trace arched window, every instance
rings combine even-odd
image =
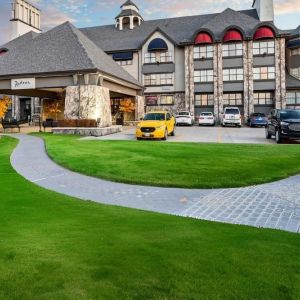
[[[168,47],[166,42],[163,39],[159,38],[155,38],[157,39],[153,39],[149,44],[148,48],[148,52],[163,51],[168,51]]]
[[[267,39],[271,39],[275,38],[275,35],[272,29],[268,27],[260,27],[255,33],[253,38],[254,40]]]
[[[224,36],[223,41],[223,42],[227,43],[225,42],[231,42],[242,41],[243,39],[242,34],[237,30],[231,29],[233,30],[228,30]]]
[[[209,44],[213,43],[213,39],[210,34],[209,34],[205,32],[203,32],[199,33],[196,37],[194,42],[196,44],[194,45],[205,44]]]
[[[0,48],[0,56],[1,56],[5,55],[8,51],[8,49],[2,48]]]

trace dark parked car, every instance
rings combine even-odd
[[[260,126],[266,127],[268,120],[265,114],[263,113],[252,113],[248,119],[247,121],[247,125],[251,127]]]
[[[286,139],[300,139],[300,110],[290,110],[292,109],[280,110],[276,109],[271,111],[268,119],[268,123],[266,127],[266,138],[269,139],[273,136],[275,136],[276,142],[279,143]]]

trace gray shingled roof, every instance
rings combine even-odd
[[[107,55],[104,51],[100,49],[80,31],[74,27],[71,23],[67,22],[45,33],[40,34],[32,39],[29,34],[25,43],[26,37],[24,36],[20,38],[24,41],[21,48],[15,45],[21,45],[21,41],[17,39],[4,46],[9,49],[8,53],[0,57],[0,76],[13,75],[18,75],[61,72],[88,71],[99,71],[136,85],[141,86],[141,84],[128,73],[123,68],[113,61],[111,57]]]
[[[179,44],[183,42],[192,42],[195,34],[198,31],[202,28],[210,29],[218,39],[225,28],[234,25],[238,26],[244,31],[246,35],[250,35],[252,31],[260,22],[256,10],[254,9],[240,11],[236,11],[229,9],[227,9],[221,13],[191,16],[154,20],[146,21],[142,22],[141,26],[137,27],[133,30],[127,29],[121,30],[116,30],[115,25],[110,25],[86,28],[81,28],[80,30],[105,51],[108,52],[132,50],[140,49],[144,41],[154,32],[158,29],[166,34],[174,43]]]
[[[135,3],[130,0],[127,0],[126,2],[121,5],[121,8],[125,6],[131,6],[129,5],[135,6],[138,10],[138,7]]]
[[[115,17],[117,18],[127,16],[137,16],[141,17],[139,13],[137,11],[129,9],[125,9],[127,10],[122,10],[120,14]]]
[[[296,78],[292,76],[287,73],[286,74],[286,88],[289,89],[300,89],[300,80],[299,80]]]

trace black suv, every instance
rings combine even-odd
[[[286,139],[300,139],[300,110],[294,110],[290,109],[282,110],[274,109],[276,110],[272,110],[268,118],[268,122],[266,128],[266,138],[269,139],[273,136],[275,136],[276,142],[279,143]]]

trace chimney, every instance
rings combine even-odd
[[[252,7],[257,10],[258,15],[261,22],[273,22],[274,20],[274,5],[273,0],[254,0]]]

